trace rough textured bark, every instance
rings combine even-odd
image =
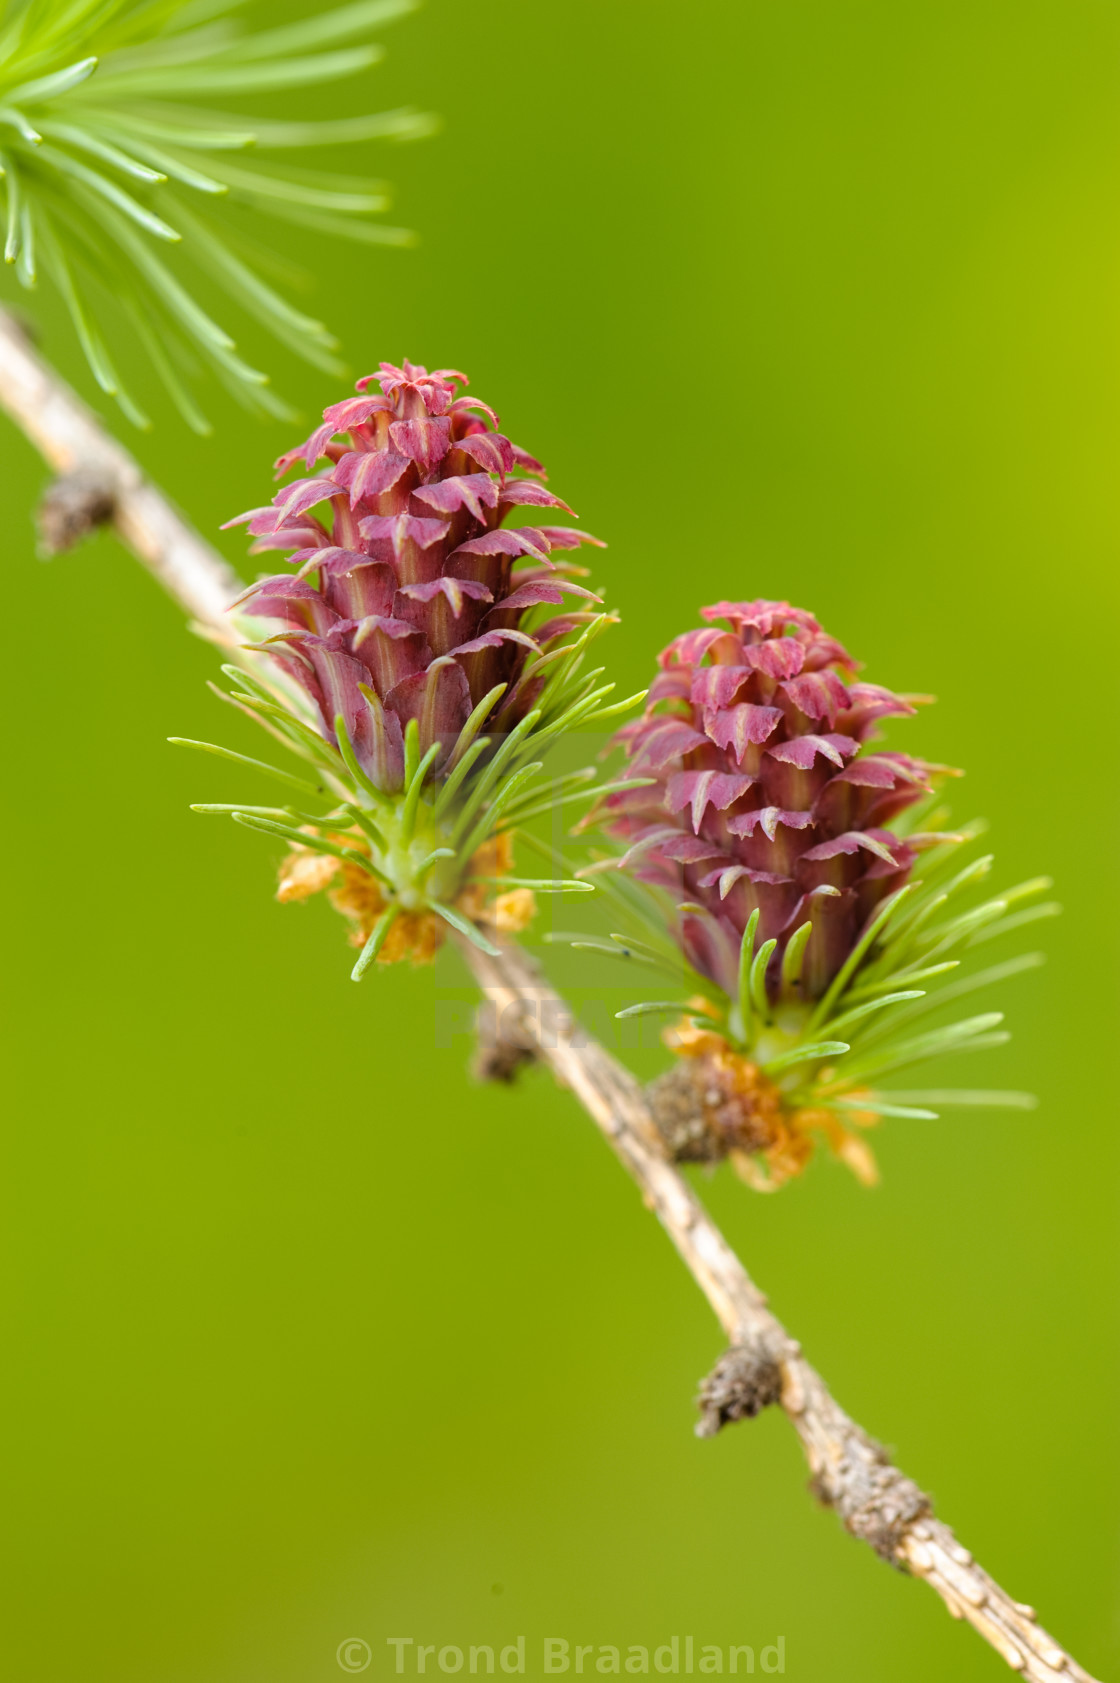
[[[668,1160],[640,1085],[600,1045],[572,1036],[569,1011],[520,949],[512,946],[493,959],[462,941],[464,955],[489,1002],[490,1051],[502,1068],[535,1055],[569,1088],[603,1132],[665,1229],[720,1321],[732,1347],[704,1388],[705,1425],[711,1430],[766,1405],[774,1392],[802,1441],[818,1497],[837,1511],[847,1528],[894,1565],[930,1582],[955,1618],[964,1618],[1017,1670],[1034,1683],[1095,1683],[1038,1625],[1032,1608],[1014,1601],[978,1566],[945,1525],[933,1517],[927,1497],[836,1403],[677,1169]],[[32,347],[16,320],[0,310],[0,403],[61,478],[48,499],[48,541],[72,542],[106,518],[168,592],[218,643],[234,643],[225,611],[242,583]]]
[[[573,1024],[562,999],[545,983],[523,951],[511,946],[495,959],[460,941],[461,950],[488,1002],[487,1030],[515,1046],[529,1047],[590,1114],[636,1182],[713,1309],[732,1347],[701,1393],[707,1430],[750,1413],[771,1386],[801,1440],[818,1498],[837,1511],[847,1529],[895,1566],[927,1581],[939,1593],[953,1617],[966,1619],[1012,1667],[1034,1683],[1093,1683],[1088,1674],[1038,1625],[1033,1609],[1010,1598],[933,1514],[928,1498],[842,1409],[780,1322],[682,1175],[668,1159],[641,1086],[600,1045],[572,1033]],[[768,1378],[777,1369],[778,1386]]]

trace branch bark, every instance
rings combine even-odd
[[[208,637],[232,648],[238,643],[225,610],[244,587],[235,572],[175,509],[166,496],[145,476],[135,459],[103,429],[98,419],[34,349],[16,318],[0,309],[0,403],[73,494],[61,500],[85,505],[85,526],[111,521],[121,538],[185,612],[206,629]]]
[[[581,1102],[637,1184],[712,1307],[732,1347],[735,1360],[721,1365],[707,1390],[709,1425],[747,1413],[774,1392],[802,1441],[817,1496],[837,1511],[847,1528],[894,1565],[928,1581],[955,1617],[966,1619],[1012,1667],[1034,1683],[1095,1683],[1089,1675],[1038,1626],[1033,1609],[1012,1599],[980,1568],[933,1512],[925,1495],[836,1403],[680,1173],[669,1161],[638,1082],[600,1046],[574,1034],[569,1011],[519,948],[511,947],[492,959],[464,941],[459,945],[510,1044],[530,1049]],[[242,586],[234,571],[191,526],[35,350],[14,318],[0,310],[0,403],[58,474],[81,481],[91,499],[103,496],[119,535],[179,605],[218,643],[235,645],[226,610]]]
[[[677,1168],[665,1157],[663,1144],[638,1082],[600,1046],[577,1033],[566,1006],[518,947],[509,947],[493,959],[461,939],[459,946],[489,1004],[488,1025],[516,1044],[528,1044],[590,1115],[636,1183],[709,1302],[734,1351],[741,1352],[755,1374],[775,1365],[780,1376],[779,1402],[802,1442],[817,1497],[837,1511],[847,1529],[895,1566],[925,1580],[941,1596],[952,1616],[967,1620],[1012,1667],[1034,1683],[1094,1683],[1087,1672],[1039,1626],[1033,1609],[1010,1598],[934,1515],[928,1498],[841,1408],[791,1336],[768,1308],[765,1298]]]

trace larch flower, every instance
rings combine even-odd
[[[686,1013],[666,1038],[679,1062],[650,1093],[668,1145],[676,1156],[712,1160],[728,1155],[751,1183],[771,1188],[803,1168],[818,1132],[864,1181],[876,1176],[871,1153],[847,1125],[869,1126],[885,1115],[934,1117],[930,1103],[1031,1103],[1027,1095],[939,1090],[930,1094],[877,1091],[869,1081],[940,1052],[978,1050],[1002,1043],[1001,1013],[988,1013],[913,1036],[903,1029],[926,1010],[1041,961],[1037,954],[941,985],[976,945],[1054,907],[1009,914],[1009,907],[1049,886],[1039,878],[958,915],[948,903],[987,873],[990,856],[952,874],[955,855],[979,830],[947,833],[932,790],[949,769],[879,745],[880,722],[913,714],[917,700],[856,677],[858,664],[812,615],[784,601],[718,602],[702,611],[704,626],[676,638],[662,654],[643,715],[616,733],[632,773],[650,782],[606,797],[592,817],[625,851],[589,867],[585,876],[620,870],[650,888],[641,940],[612,936],[620,954],[672,971],[674,945],[702,996],[644,1002],[618,1014]]]
[[[514,509],[573,511],[543,485],[544,467],[498,431],[498,418],[484,402],[455,394],[467,377],[452,370],[429,371],[406,361],[359,382],[360,395],[331,406],[309,440],[279,458],[280,475],[301,459],[309,470],[325,457],[327,467],[284,487],[269,506],[241,515],[260,549],[290,550],[298,571],[260,579],[241,599],[242,614],[287,624],[261,647],[307,692],[326,739],[337,746],[339,717],[360,771],[383,793],[397,792],[404,781],[404,730],[415,719],[422,756],[435,747],[434,772],[438,776],[473,708],[493,696],[483,723],[507,731],[529,711],[546,684],[539,654],[589,617],[586,606],[601,600],[570,576],[579,569],[553,560],[552,552],[600,542],[570,526],[503,524]],[[521,622],[541,604],[558,605],[575,597],[581,606],[527,633]]]
[[[639,878],[684,891],[696,907],[681,913],[680,938],[690,964],[729,994],[736,993],[742,937],[754,912],[758,943],[772,943],[765,979],[768,997],[778,998],[784,952],[796,932],[808,923],[797,986],[801,999],[818,999],[838,973],[875,906],[910,877],[916,848],[884,826],[930,790],[930,767],[904,753],[860,752],[882,718],[913,713],[913,702],[877,685],[848,681],[857,664],[811,615],[781,602],[720,603],[701,611],[710,626],[676,638],[663,653],[644,716],[617,733],[634,769],[657,779],[649,787],[608,797],[609,832],[631,843],[625,859]]]
[[[257,550],[288,550],[294,570],[260,578],[235,605],[243,621],[266,621],[271,633],[247,647],[272,665],[276,681],[229,666],[238,689],[232,697],[314,766],[315,781],[276,774],[308,793],[334,798],[331,810],[227,808],[239,822],[289,840],[298,852],[283,868],[279,897],[291,900],[329,881],[302,861],[307,848],[336,860],[329,892],[351,921],[363,948],[355,977],[375,958],[431,957],[447,924],[489,949],[478,918],[505,932],[525,926],[533,887],[585,892],[591,884],[515,879],[510,858],[479,851],[560,793],[571,799],[573,776],[540,785],[541,753],[567,729],[612,717],[632,702],[603,705],[613,688],[580,671],[585,649],[608,622],[597,595],[575,580],[585,570],[554,555],[599,540],[550,518],[572,509],[546,487],[543,465],[499,431],[499,417],[482,401],[458,394],[467,376],[405,362],[358,381],[358,394],[328,408],[313,435],[276,462],[279,477],[299,461],[310,472],[229,525],[247,521]],[[478,881],[513,891],[489,908]],[[517,510],[544,514],[547,524],[512,524]],[[589,774],[575,774],[580,798],[595,798]]]

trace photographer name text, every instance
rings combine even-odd
[[[540,1670],[544,1675],[587,1674],[735,1675],[784,1674],[786,1667],[785,1636],[760,1647],[747,1643],[727,1645],[699,1643],[691,1636],[674,1636],[660,1645],[578,1643],[563,1637],[544,1637],[539,1650]],[[505,1645],[442,1645],[421,1643],[411,1637],[388,1637],[385,1643],[393,1652],[395,1674],[423,1675],[466,1673],[470,1675],[526,1674],[526,1638],[522,1636]]]

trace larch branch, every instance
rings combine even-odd
[[[1094,1683],[1087,1672],[1039,1626],[1033,1609],[1010,1598],[933,1514],[928,1498],[841,1408],[796,1342],[768,1308],[767,1301],[677,1168],[669,1160],[640,1085],[599,1045],[577,1030],[561,997],[546,984],[522,949],[507,946],[496,959],[461,940],[460,947],[488,1003],[486,1031],[533,1051],[591,1116],[635,1181],[713,1309],[735,1353],[741,1353],[756,1374],[777,1368],[776,1396],[802,1442],[817,1497],[837,1511],[848,1530],[892,1564],[930,1583],[954,1617],[966,1619],[1012,1667],[1034,1683]]]
[[[230,647],[237,641],[225,611],[244,586],[232,568],[194,529],[143,471],[127,450],[107,433],[97,418],[36,351],[16,318],[0,309],[0,403],[61,479],[50,495],[47,513],[53,527],[74,527],[74,507],[86,508],[84,526],[112,522],[121,538],[190,617],[206,628],[209,636]]]

